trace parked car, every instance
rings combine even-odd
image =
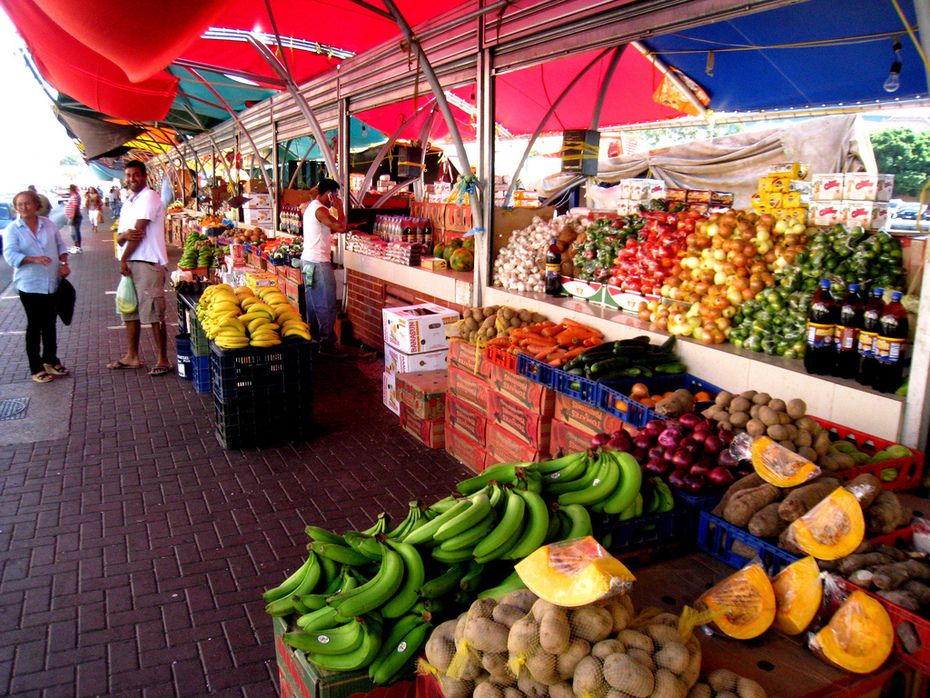
[[[56,188],[54,192],[54,196],[49,198],[56,202],[56,205],[66,205],[70,197],[70,193],[69,189],[65,188]]]
[[[16,216],[11,203],[7,202],[0,202],[0,233]],[[2,254],[2,236],[0,236],[0,254]]]
[[[917,231],[917,224],[918,212],[920,205],[916,203],[903,203],[893,211],[887,228],[891,232],[913,233]],[[921,231],[925,233],[930,233],[930,207],[925,206],[922,212],[920,219]]]

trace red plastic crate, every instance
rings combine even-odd
[[[516,354],[513,354],[495,346],[487,346],[485,349],[485,354],[488,361],[494,364],[501,366],[506,369],[514,372],[517,370],[518,358]]]
[[[881,471],[890,468],[898,468],[898,477],[890,482],[882,482],[883,489],[898,491],[912,489],[920,485],[923,468],[924,454],[909,448],[913,455],[909,457],[895,459],[873,464],[859,465],[847,470],[837,472],[841,476],[851,478],[864,473],[871,473],[881,480]],[[815,417],[814,419],[825,428],[840,438],[851,440],[862,450],[873,454],[896,443]]]

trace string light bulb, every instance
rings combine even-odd
[[[895,59],[891,66],[888,76],[883,84],[883,88],[887,93],[892,93],[898,90],[900,86],[900,75],[902,64],[900,57],[900,52],[903,48],[899,38],[896,37],[893,46],[893,50],[895,54]]]

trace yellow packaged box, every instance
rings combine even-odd
[[[805,179],[806,177],[808,168],[801,163],[795,162],[787,162],[783,163],[777,163],[769,166],[768,173],[771,176],[786,177],[790,179]]]
[[[759,191],[762,193],[785,192],[789,190],[789,185],[790,177],[784,176],[769,175],[759,179]]]
[[[277,286],[277,275],[266,272],[253,271],[246,273],[246,283],[250,288],[255,289],[260,287]]]

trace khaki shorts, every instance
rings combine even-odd
[[[123,321],[132,321],[137,320],[143,324],[164,323],[166,306],[165,291],[165,285],[167,276],[166,269],[163,265],[134,261],[128,263],[138,299],[138,307],[135,313],[122,315]]]

